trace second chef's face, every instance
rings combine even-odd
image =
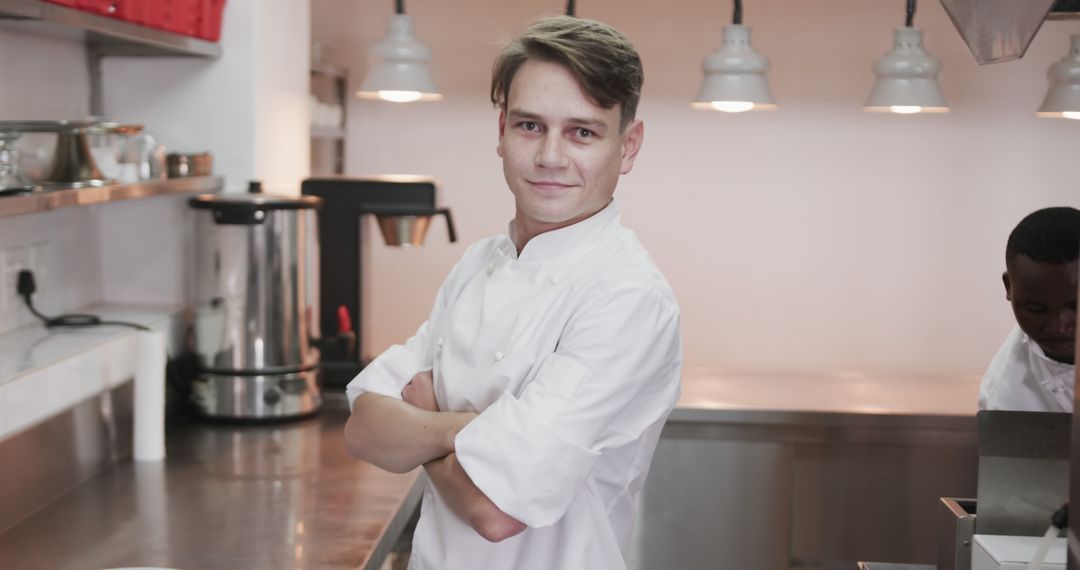
[[[505,109],[500,115],[498,154],[503,160],[504,175],[516,202],[515,226],[522,243],[541,233],[570,225],[589,217],[602,209],[610,202],[620,175],[630,172],[643,138],[643,124],[637,119],[620,129],[620,107],[602,108],[592,100],[565,66],[553,62],[531,59],[523,63],[511,82]]]
[[[1007,271],[1003,276],[1008,298],[1011,303],[1018,325],[1030,338],[1036,342],[1047,356],[1060,362],[1075,363],[1077,307],[1078,261],[1058,264],[1037,262],[1021,254],[1010,263]]]

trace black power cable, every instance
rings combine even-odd
[[[916,0],[907,0],[906,17],[906,27],[912,27],[915,13],[916,9]]]
[[[395,0],[395,13],[399,15],[405,14],[404,0]]]
[[[742,25],[742,4],[741,0],[734,0],[733,19],[732,23],[735,25]]]
[[[566,14],[567,16],[576,17],[575,0],[568,0],[567,3]]]
[[[20,270],[17,277],[17,292],[23,299],[30,312],[37,318],[42,321],[47,328],[60,327],[122,326],[149,332],[150,328],[140,324],[131,322],[114,320],[105,320],[96,315],[88,314],[67,314],[51,317],[44,315],[33,306],[32,295],[37,291],[33,273],[27,270]]]

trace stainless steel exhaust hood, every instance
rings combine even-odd
[[[1044,21],[1048,19],[1080,19],[1080,0],[940,0],[943,6],[979,65],[1008,61],[1021,58]]]

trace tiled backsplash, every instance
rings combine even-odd
[[[187,202],[189,195],[170,195],[85,207],[70,207],[47,212],[2,218],[0,225],[0,335],[36,320],[16,293],[16,277],[21,268],[34,271],[37,290],[33,298],[35,307],[44,314],[55,315],[99,302],[173,304],[188,302],[192,284],[193,217]]]
[[[56,314],[98,302],[102,297],[100,249],[96,228],[99,215],[94,208],[73,207],[43,213],[3,218],[0,224],[0,334],[12,330],[36,320],[16,294],[16,277],[20,269],[34,270],[37,289],[33,299],[38,310],[47,314]]]

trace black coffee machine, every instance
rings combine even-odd
[[[323,386],[342,387],[354,378],[364,366],[361,352],[364,323],[362,309],[362,271],[363,239],[366,220],[375,217],[387,245],[403,247],[421,246],[432,217],[445,216],[450,242],[456,242],[456,235],[450,210],[436,207],[437,183],[431,178],[412,176],[384,176],[367,178],[315,178],[302,182],[302,194],[320,197],[323,201],[319,226],[320,254],[320,313]]]

